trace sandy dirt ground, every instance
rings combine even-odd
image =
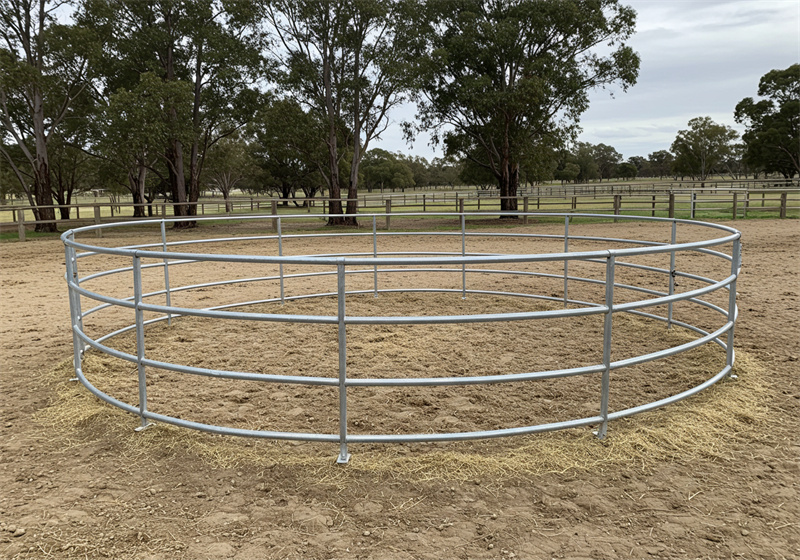
[[[797,221],[755,220],[729,223],[743,231],[743,271],[738,285],[737,380],[727,380],[677,405],[610,424],[608,437],[602,443],[591,435],[591,428],[471,443],[352,445],[350,465],[335,465],[336,445],[226,438],[159,425],[134,433],[138,418],[103,404],[73,381],[63,246],[57,239],[0,244],[0,430],[0,558],[310,558],[517,558],[800,558],[800,342],[800,225]],[[601,360],[602,318],[477,325],[348,328],[348,373],[353,376],[466,376],[587,365]],[[594,415],[599,400],[596,376],[591,384],[579,378],[535,385],[508,384],[486,387],[353,390],[351,433],[404,433],[490,429]],[[230,322],[223,327],[207,320],[185,318],[148,327],[148,357],[215,369],[336,376],[336,329],[305,325],[288,331],[283,324]],[[321,387],[277,386],[267,391],[253,383],[190,378],[158,370],[148,372],[149,409],[191,420],[217,422],[241,428],[336,432],[336,394]],[[674,365],[654,364],[612,377],[611,409],[635,405],[691,387],[720,369],[725,357],[713,348],[690,352]],[[462,313],[544,309],[551,304],[520,299],[416,293],[348,297],[348,313],[364,315]],[[615,317],[615,359],[655,350],[692,338],[641,318]],[[83,368],[99,388],[136,404],[135,366],[89,352]],[[235,290],[197,290],[174,296],[177,305],[276,297],[277,286],[248,282]],[[574,234],[663,239],[663,225],[586,224]],[[461,274],[407,272],[382,279],[381,287],[440,285],[458,289]],[[173,270],[173,283],[264,273],[226,266],[191,266]],[[489,290],[520,289],[518,276],[477,274],[474,286]],[[530,247],[488,238],[470,241],[470,251],[532,252]],[[720,277],[726,271],[697,256],[679,260],[678,269]],[[336,289],[331,279],[298,279],[287,285],[288,294]],[[332,314],[336,303],[301,300],[285,305],[286,312]],[[112,314],[86,323],[92,335],[130,323],[130,317]],[[622,271],[617,281],[663,288],[663,278],[638,271]],[[561,281],[538,281],[523,288],[559,298]],[[691,308],[676,308],[677,318],[712,327],[713,320]],[[428,240],[425,250],[460,250],[460,241]],[[118,295],[130,293],[129,278],[98,285]],[[573,298],[601,299],[597,286],[575,287]],[[114,347],[135,353],[130,335],[113,338]],[[602,278],[603,269],[577,266],[569,272]],[[533,225],[516,230],[557,234],[552,225]],[[541,241],[534,251],[558,251],[560,242]],[[407,250],[407,242],[398,238],[381,249]],[[144,289],[157,289],[160,280],[154,268]],[[371,274],[347,286],[371,289]],[[328,251],[361,250],[354,242]],[[124,242],[137,243],[141,233],[126,233]],[[299,241],[284,251],[309,252]],[[641,262],[664,267],[664,258]],[[123,243],[120,235],[103,243]]]

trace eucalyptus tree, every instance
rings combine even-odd
[[[623,157],[614,147],[601,143],[593,146],[593,156],[598,168],[601,179],[610,179],[616,175],[618,165],[622,162]]]
[[[2,120],[4,141],[0,151],[24,190],[37,219],[50,222],[36,224],[36,231],[57,231],[51,177],[49,143],[62,125],[73,103],[85,92],[89,79],[88,54],[95,45],[94,37],[87,29],[72,25],[58,23],[55,13],[65,2],[42,0],[0,0],[0,116]],[[5,147],[6,139],[17,146],[24,156],[24,164],[20,166]],[[26,175],[32,176],[32,183],[27,180]]]
[[[648,161],[651,167],[653,175],[654,176],[658,175],[660,179],[671,174],[674,157],[668,150],[660,150],[652,153],[648,154]]]
[[[708,116],[692,118],[688,123],[688,129],[679,131],[671,147],[671,151],[675,156],[673,168],[679,175],[690,175],[704,182],[713,172],[718,172],[732,151],[732,142],[738,138],[738,133],[729,126],[716,123]]]
[[[103,54],[105,79],[99,88],[101,96],[108,98],[115,92],[135,90],[143,73],[153,73],[166,83],[179,83],[187,85],[191,94],[185,106],[169,105],[162,107],[171,130],[191,130],[191,136],[172,135],[160,149],[164,154],[173,201],[179,203],[174,212],[180,216],[196,215],[200,189],[200,178],[206,153],[214,143],[240,129],[252,116],[259,98],[258,81],[265,75],[261,53],[265,43],[261,27],[261,3],[218,0],[203,0],[142,2],[137,0],[83,0],[80,16],[99,28],[111,30]],[[192,226],[193,221],[178,223],[176,227]]]
[[[325,180],[323,179],[328,163],[328,154],[324,140],[325,126],[313,113],[304,110],[298,102],[289,98],[271,100],[258,111],[247,128],[248,134],[254,137],[251,149],[255,158],[265,175],[263,188],[274,189],[279,191],[284,204],[288,205],[287,199],[296,196],[297,189],[304,192],[304,207],[321,190]]]
[[[206,171],[204,184],[217,191],[224,197],[226,212],[233,212],[233,205],[231,199],[231,194],[233,190],[243,184],[247,178],[257,175],[257,164],[250,145],[245,138],[238,134],[234,134],[220,140],[210,149],[206,158]]]
[[[356,223],[359,166],[372,140],[378,138],[390,124],[389,111],[405,100],[414,80],[420,34],[412,22],[420,11],[414,9],[417,3],[409,0],[332,0],[325,2],[313,0],[273,0],[268,6],[266,22],[276,38],[271,52],[272,60],[279,71],[278,82],[280,90],[298,101],[324,125],[323,141],[327,151],[327,164],[323,172],[331,199],[330,210],[332,214],[347,214],[329,219],[331,225]],[[346,186],[347,202],[344,213],[340,200],[343,188],[340,173],[342,165],[350,168]]]
[[[759,82],[758,95],[764,99],[756,101],[749,97],[739,102],[735,109],[735,120],[748,128],[742,137],[745,144],[744,161],[754,168],[758,168],[767,173],[778,172],[788,179],[800,173],[800,64],[795,64],[783,70],[773,70],[765,74]]]
[[[101,175],[131,192],[134,205],[133,217],[144,217],[147,197],[147,176],[154,173],[162,184],[169,184],[170,169],[174,171],[174,164],[164,147],[175,141],[188,144],[193,141],[193,133],[190,123],[189,110],[192,98],[191,86],[188,82],[176,81],[165,81],[151,71],[140,74],[137,84],[128,89],[122,87],[110,94],[93,119],[93,151],[100,158]],[[174,108],[175,116],[170,113]]]
[[[516,210],[516,198],[521,164],[539,152],[552,152],[575,135],[580,115],[588,108],[588,92],[594,88],[617,84],[624,90],[636,82],[640,57],[625,43],[634,32],[636,11],[613,0],[433,0],[429,3],[431,28],[426,68],[430,71],[423,85],[418,117],[422,128],[432,130],[434,141],[443,142],[447,154],[467,158],[491,171],[499,185],[503,210]]]

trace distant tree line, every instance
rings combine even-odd
[[[428,130],[445,149],[447,161],[467,161],[493,176],[503,194],[514,195],[524,170],[545,166],[552,150],[574,137],[590,89],[614,83],[626,88],[635,82],[640,59],[626,43],[634,31],[635,11],[615,0],[565,0],[561,2],[477,0],[185,0],[80,0],[67,4],[59,0],[0,0],[0,93],[2,185],[13,179],[41,220],[54,220],[53,203],[66,204],[83,188],[113,188],[129,192],[143,217],[146,203],[162,196],[178,204],[175,214],[190,218],[181,226],[191,226],[201,190],[273,189],[282,194],[326,192],[333,199],[347,198],[346,204],[331,203],[332,224],[354,224],[358,188],[407,184],[421,180],[421,165],[431,174],[436,166],[369,151],[391,123],[390,112],[403,103],[417,103],[417,121],[404,126],[408,136]],[[55,224],[39,224],[39,230],[55,230]]]
[[[147,205],[158,199],[176,202],[175,214],[188,218],[179,227],[191,227],[201,192],[213,190],[229,200],[233,191],[276,195],[301,205],[322,193],[330,197],[331,225],[356,223],[358,190],[393,190],[432,185],[470,184],[499,189],[505,210],[515,210],[519,185],[549,180],[580,181],[683,174],[701,178],[724,169],[734,172],[797,174],[798,66],[765,75],[759,88],[760,101],[745,99],[736,107],[736,119],[748,128],[739,145],[734,132],[705,118],[693,119],[669,150],[626,161],[611,146],[577,143],[580,116],[588,107],[588,92],[613,84],[625,90],[636,82],[640,58],[627,44],[635,29],[635,11],[616,0],[331,0],[323,3],[316,0],[77,0],[68,4],[58,0],[0,0],[0,193],[25,196],[39,220],[56,220],[53,205],[69,205],[76,193],[93,190],[129,194],[139,206],[134,215],[147,216]],[[409,140],[426,131],[443,150],[444,157],[430,161],[373,148],[389,126],[401,126]],[[418,110],[414,122],[392,123],[391,113],[402,104],[414,104]],[[56,231],[55,223],[36,225],[39,231]],[[69,218],[68,207],[58,217]]]

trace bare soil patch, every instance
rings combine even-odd
[[[793,558],[800,553],[798,452],[800,271],[797,266],[800,232],[796,221],[759,220],[734,223],[743,231],[744,267],[739,287],[740,322],[736,334],[738,378],[670,408],[611,424],[607,441],[598,443],[589,429],[483,442],[354,447],[350,466],[334,465],[336,450],[329,445],[225,439],[161,425],[135,434],[136,418],[104,405],[72,382],[63,250],[59,241],[41,240],[0,245],[2,368],[0,491],[0,558],[615,558]],[[399,369],[416,376],[485,374],[547,367],[549,362],[569,367],[597,361],[599,320],[482,326],[353,328],[351,375],[391,376]],[[443,432],[517,425],[592,413],[599,398],[596,385],[583,378],[529,388],[510,383],[491,393],[477,389],[362,389],[354,394],[353,431],[409,432],[418,424]],[[274,329],[274,324],[217,326],[200,319],[179,318],[171,328],[161,324],[148,330],[154,357],[232,369],[282,368],[299,374],[326,375],[335,370],[335,331]],[[297,387],[281,386],[267,392],[260,386],[153,372],[151,404],[179,415],[247,427],[334,431],[335,394],[319,388],[298,397]],[[612,380],[614,409],[693,385],[721,368],[719,348],[690,353],[679,369],[655,365]],[[483,296],[444,301],[440,295],[388,295],[348,299],[353,312],[376,313],[387,304],[398,313],[437,312],[439,305],[454,311],[542,305]],[[639,318],[620,317],[618,356],[658,348],[664,338],[688,335]],[[135,397],[129,365],[90,353],[85,364],[102,388]],[[580,233],[625,237],[663,234],[647,225],[597,224],[580,226]],[[176,281],[220,274],[215,268],[176,270]],[[325,301],[293,302],[295,312],[325,309]],[[506,289],[515,279],[486,275],[487,286]],[[104,330],[131,318],[111,317],[95,327]],[[314,288],[313,281],[297,281],[296,291]],[[475,250],[493,246],[488,239],[475,241]],[[260,289],[246,284],[235,297]],[[121,347],[132,344],[124,335],[113,342]],[[699,267],[689,258],[679,268]],[[531,230],[548,231],[549,225],[532,225]]]

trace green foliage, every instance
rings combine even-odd
[[[22,0],[0,0],[0,106],[4,143],[0,148],[0,153],[16,177],[31,203],[38,207],[33,211],[39,220],[54,220],[53,199],[50,164],[49,143],[59,132],[77,99],[84,95],[89,84],[91,68],[88,63],[91,53],[96,50],[97,38],[90,30],[77,25],[58,24],[53,14],[61,2]],[[24,160],[17,159],[6,149],[5,138],[10,138],[24,156]],[[56,231],[55,223],[37,224],[37,231]]]
[[[623,162],[618,165],[616,169],[616,173],[618,177],[629,180],[636,178],[638,170],[635,164],[628,162]]]
[[[766,173],[777,172],[788,178],[800,173],[800,64],[795,64],[784,70],[772,70],[762,77],[759,84],[758,95],[765,98],[757,102],[748,97],[739,102],[735,109],[735,121],[748,127],[743,136],[745,146],[744,159],[747,164]]]
[[[324,173],[332,199],[340,197],[340,168],[347,153],[347,165],[350,169],[347,198],[354,199],[358,185],[360,163],[371,141],[379,136],[388,125],[388,111],[405,100],[414,80],[414,64],[418,33],[410,23],[417,2],[402,0],[333,0],[329,2],[310,0],[276,0],[268,4],[266,21],[277,39],[270,55],[277,70],[279,86],[306,107],[325,128],[324,140],[328,151],[328,168]],[[350,201],[347,206],[347,214],[356,214],[358,204]],[[335,201],[331,207],[332,213],[342,213],[339,204]],[[351,220],[332,220],[352,225]]]
[[[325,133],[323,124],[311,113],[304,111],[300,104],[289,98],[272,100],[264,104],[254,117],[247,130],[249,135],[253,136],[252,153],[262,171],[259,184],[252,184],[248,187],[255,192],[269,192],[278,191],[282,198],[289,198],[299,189],[304,191],[306,198],[312,198],[321,188],[325,182],[323,171],[328,170],[327,151],[322,139]]]
[[[648,161],[652,170],[653,176],[657,176],[660,178],[669,175],[672,171],[674,161],[674,157],[668,150],[659,150],[648,155]]]
[[[494,175],[504,196],[515,195],[521,166],[529,159],[540,160],[542,153],[551,152],[576,135],[579,117],[588,107],[588,90],[617,82],[624,90],[636,81],[640,58],[624,43],[634,32],[635,12],[614,0],[546,2],[527,0],[511,2],[471,0],[441,0],[431,2],[429,52],[426,63],[429,74],[423,85],[423,102],[420,109],[421,128],[433,130],[434,140],[443,142],[448,155],[465,157],[486,168]],[[596,48],[602,46],[609,53],[600,55]]]
[[[672,145],[671,150],[675,155],[673,166],[674,171],[680,175],[689,175],[703,181],[710,175],[721,170],[726,159],[731,154],[732,142],[738,137],[738,133],[728,126],[715,123],[710,117],[697,117],[688,122],[689,129],[679,131],[675,140]]]
[[[370,193],[374,189],[379,189],[382,193],[384,189],[403,190],[415,186],[414,173],[409,165],[396,155],[381,149],[373,149],[365,155],[361,167],[365,184]]]
[[[598,169],[601,178],[609,179],[613,177],[617,176],[617,167],[622,160],[622,155],[612,147],[601,143],[594,146],[592,152],[593,157]]]

